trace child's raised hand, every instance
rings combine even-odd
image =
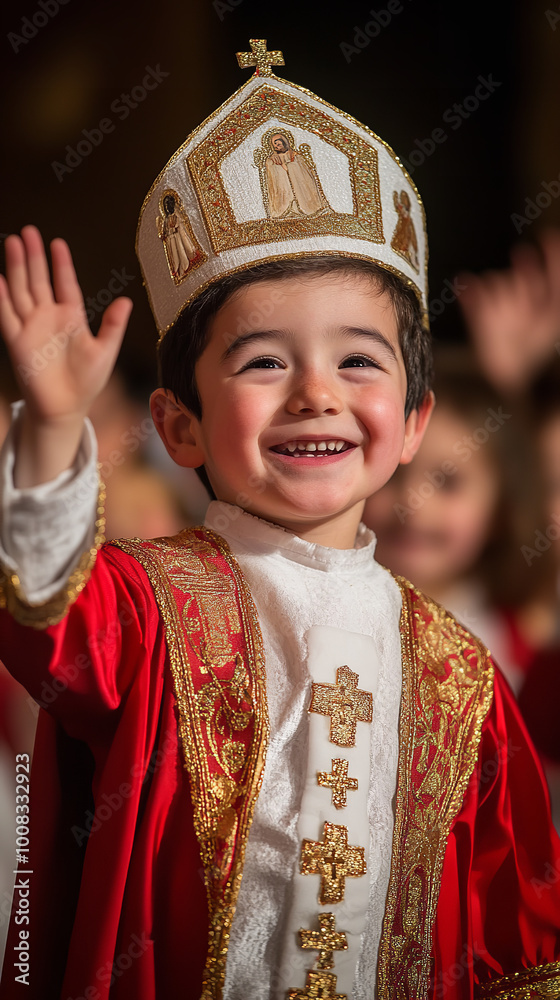
[[[41,234],[34,226],[26,226],[22,231],[22,237],[9,236],[6,241],[6,278],[0,275],[0,327],[14,366],[14,370],[29,408],[39,421],[48,421],[75,416],[83,418],[92,402],[106,384],[115,363],[132,305],[129,299],[117,299],[107,307],[97,338],[92,335],[87,324],[83,297],[76,276],[69,248],[61,238],[52,241],[53,290]]]
[[[526,390],[540,369],[552,355],[555,346],[560,344],[560,230],[551,230],[542,235],[539,249],[528,244],[516,246],[512,253],[512,268],[477,276],[470,274],[458,276],[464,287],[458,296],[480,364],[486,376],[501,392],[514,393]]]
[[[82,433],[83,419],[93,401],[108,381],[118,354],[132,305],[130,299],[118,298],[106,308],[97,337],[92,336],[86,320],[84,301],[67,244],[60,238],[51,243],[54,292],[51,283],[42,237],[35,226],[25,226],[21,236],[9,236],[6,241],[6,277],[0,276],[0,327],[27,405],[16,466],[16,485],[27,486],[51,479],[72,462]]]

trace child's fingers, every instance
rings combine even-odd
[[[29,290],[37,305],[53,302],[53,296],[49,271],[42,238],[38,228],[30,225],[22,228],[22,237],[27,256]]]
[[[13,307],[7,282],[3,275],[0,275],[0,328],[7,344],[13,341],[21,329],[21,321]]]
[[[29,289],[28,278],[28,271],[25,250],[22,240],[16,235],[9,235],[5,242],[6,266],[6,277],[10,295],[15,312],[23,319],[31,313],[35,305]]]
[[[115,361],[124,335],[133,304],[131,299],[124,297],[120,297],[110,304],[104,312],[101,325],[96,338],[106,343],[110,353],[114,354]]]
[[[57,302],[73,304],[83,306],[83,295],[76,274],[70,250],[66,241],[60,238],[56,238],[51,243],[51,252],[53,268],[53,283]]]

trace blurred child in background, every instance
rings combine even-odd
[[[395,572],[415,581],[420,588],[448,607],[489,645],[513,688],[517,691],[537,649],[549,641],[555,630],[555,604],[550,553],[544,553],[529,566],[522,549],[533,542],[535,528],[544,524],[535,458],[524,428],[478,371],[474,362],[462,348],[449,348],[436,355],[436,408],[417,457],[409,466],[399,468],[385,488],[367,502],[364,521],[378,534],[378,559]]]

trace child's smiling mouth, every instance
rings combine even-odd
[[[342,439],[326,438],[321,440],[317,440],[295,439],[284,444],[272,446],[271,450],[277,454],[293,458],[310,458],[314,460],[321,458],[328,458],[336,456],[356,447],[351,443]]]

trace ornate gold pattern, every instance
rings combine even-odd
[[[340,994],[335,992],[337,979],[336,975],[325,972],[317,972],[309,971],[307,974],[307,983],[304,990],[296,989],[289,990],[287,996],[289,1000],[347,1000],[347,994]]]
[[[373,697],[371,693],[357,689],[359,676],[345,665],[336,670],[336,685],[312,683],[312,695],[309,711],[331,716],[330,741],[341,747],[353,747],[355,743],[357,721],[372,722],[373,712]]]
[[[254,245],[320,236],[344,235],[378,243],[384,242],[382,222],[377,151],[358,135],[325,113],[270,85],[265,85],[252,94],[223,120],[187,157],[188,168],[194,184],[214,251],[218,253],[241,246]],[[242,222],[237,221],[221,176],[221,163],[252,133],[273,117],[286,125],[303,128],[320,136],[323,141],[344,152],[348,159],[349,177],[353,194],[354,214],[333,213],[299,219],[275,219],[263,218]]]
[[[323,841],[303,840],[302,845],[300,863],[301,874],[318,874],[321,878],[319,900],[322,905],[341,902],[344,898],[346,876],[359,877],[366,873],[365,848],[348,846],[348,827],[334,824],[324,821]]]
[[[242,874],[245,851],[256,800],[262,780],[268,735],[268,722],[262,640],[256,610],[239,567],[225,540],[207,528],[194,528],[181,532],[178,536],[146,542],[135,540],[114,543],[137,559],[147,572],[164,624],[179,713],[179,733],[186,767],[190,777],[195,829],[199,842],[209,902],[209,941],[202,995],[203,1000],[218,1000],[222,995],[229,935]]]
[[[341,759],[331,759],[332,772],[321,771],[317,772],[317,780],[319,785],[331,788],[332,792],[332,803],[338,810],[347,806],[347,790],[354,790],[358,789],[358,779],[348,777],[349,761]]]
[[[63,588],[45,602],[39,603],[32,603],[27,600],[20,583],[19,576],[0,564],[0,607],[7,609],[18,623],[38,630],[42,630],[61,621],[67,613],[68,609],[77,599],[89,579],[99,551],[105,540],[105,506],[106,492],[104,484],[100,480],[98,494],[97,517],[95,524],[95,534],[92,547],[83,553]]]
[[[557,1000],[560,996],[560,961],[538,966],[492,980],[475,986],[475,999],[492,998],[492,1000],[534,1000],[534,998],[546,998],[546,1000]]]
[[[334,211],[329,204],[323,190],[309,144],[301,143],[298,150],[293,134],[287,129],[276,126],[264,133],[261,139],[261,144],[253,153],[254,162],[258,168],[263,202],[267,217],[271,218],[275,215],[270,209],[268,188],[266,180],[266,165],[268,157],[273,157],[275,151],[272,145],[272,140],[277,137],[283,138],[288,147],[288,151],[296,155],[302,156],[310,170],[321,204],[317,211],[313,213],[313,217],[318,214],[332,213]],[[289,217],[294,217],[292,213]]]
[[[335,930],[336,919],[334,913],[328,913],[318,914],[319,930],[315,931],[300,929],[300,941],[302,949],[313,949],[319,952],[317,960],[317,969],[326,970],[334,967],[334,951],[348,950],[346,934]]]
[[[411,206],[410,198],[406,190],[402,190],[399,195],[397,191],[393,191],[393,200],[398,219],[391,241],[391,248],[410,264],[419,273],[418,244],[414,224],[410,210]]]
[[[240,68],[247,68],[256,66],[255,75],[260,76],[272,76],[271,66],[285,65],[283,54],[280,50],[267,51],[267,43],[266,39],[250,39],[251,52],[240,52],[236,53],[238,64]]]
[[[168,268],[175,285],[180,285],[192,271],[199,267],[209,258],[196,238],[189,219],[183,207],[180,196],[175,190],[168,188],[162,192],[159,202],[160,213],[157,217],[158,234],[163,243]],[[175,250],[170,241],[179,242],[179,250]],[[182,255],[183,265],[177,263]]]
[[[394,998],[426,999],[431,965],[432,934],[449,831],[460,807],[476,762],[482,726],[493,698],[493,669],[487,649],[438,604],[421,594],[405,581],[397,578],[402,594],[401,636],[403,669],[403,686],[399,734],[399,756],[396,810],[389,889],[379,953],[377,994],[380,1000]]]

